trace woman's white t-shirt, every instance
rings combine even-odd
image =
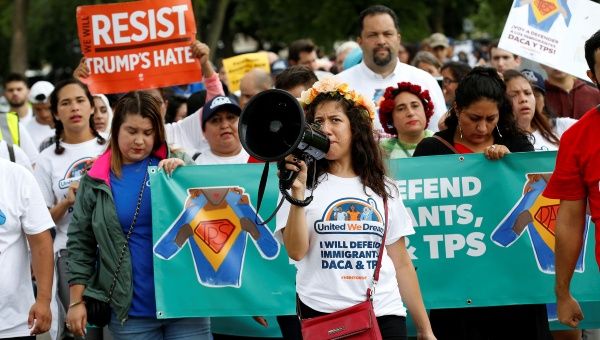
[[[102,145],[98,144],[97,139],[95,138],[82,143],[72,144],[61,142],[60,146],[64,147],[64,151],[61,155],[56,154],[54,145],[43,150],[38,159],[34,172],[35,177],[40,187],[47,206],[52,207],[65,198],[71,183],[79,181],[85,172],[85,169],[91,166],[90,162],[100,155],[106,149],[108,142]],[[62,249],[66,249],[67,236],[67,232],[73,210],[71,206],[67,212],[56,224],[56,236],[54,242],[54,251],[57,252]]]
[[[248,163],[249,155],[246,151],[242,148],[238,154],[234,156],[219,156],[215,154],[209,149],[204,151],[196,158],[195,163],[201,165],[229,164],[243,164]]]
[[[296,279],[297,292],[301,301],[312,309],[322,312],[329,313],[340,310],[365,301],[367,288],[371,282],[382,237],[385,214],[382,198],[376,195],[367,187],[367,195],[359,177],[343,178],[326,173],[313,192],[314,200],[304,209],[309,235],[309,249],[304,258],[296,263],[298,269]],[[379,282],[376,287],[374,299],[375,315],[407,315],[399,292],[394,265],[386,251],[383,255]],[[385,244],[389,245],[401,238],[414,233],[412,222],[400,197],[388,200],[388,230]],[[281,242],[282,238],[281,230],[286,226],[290,205],[287,200],[277,214],[276,236]],[[351,206],[361,214],[348,213]],[[345,221],[336,220],[336,216],[347,216]]]
[[[539,129],[531,133],[534,138],[534,151],[553,151],[558,150],[558,146],[552,143],[542,136]],[[560,138],[565,131],[575,123],[578,121],[572,118],[564,117],[559,117],[561,118],[556,118],[554,127],[553,132]]]

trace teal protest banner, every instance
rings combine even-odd
[[[390,169],[412,217],[416,234],[409,237],[408,248],[416,267],[427,308],[444,308],[554,302],[554,229],[558,202],[543,197],[542,193],[555,162],[556,152],[509,154],[501,161],[488,161],[481,154],[434,156],[390,161]],[[277,246],[272,237],[274,222],[269,223],[268,229],[261,229],[253,224],[261,165],[230,165],[226,166],[195,166],[179,168],[171,179],[161,172],[151,171],[153,215],[154,259],[158,318],[189,316],[228,316],[214,323],[226,335],[237,316],[295,314],[294,269],[281,245]],[[578,262],[572,285],[573,295],[580,300],[586,317],[581,327],[595,328],[600,326],[600,278],[594,256],[594,241],[593,225],[589,225],[586,235],[586,246]],[[275,209],[277,197],[277,179],[272,168],[261,212],[263,218]],[[277,331],[252,332],[256,326],[250,318],[243,318],[242,335],[277,336]],[[228,207],[227,213],[211,211],[220,203]],[[232,224],[221,220],[238,221]]]
[[[555,162],[556,152],[510,154],[500,161],[489,161],[481,154],[436,156],[405,159],[390,162],[390,171],[399,184],[399,189],[415,225],[416,234],[410,237],[408,247],[417,270],[426,306],[430,308],[442,308],[554,302],[554,230],[558,201],[543,197],[542,193]],[[582,301],[600,301],[600,277],[594,257],[594,232],[586,232],[586,245],[578,262],[572,285],[573,294]]]
[[[241,316],[295,314],[294,267],[290,265],[287,253],[273,236],[274,222],[264,226],[262,217],[256,213],[256,201],[262,165],[251,165],[189,166],[178,168],[171,178],[151,167],[150,176],[152,191],[154,261],[157,313],[157,317],[164,318],[195,316]],[[261,212],[263,216],[272,212],[277,202],[277,179],[273,175],[268,182]]]

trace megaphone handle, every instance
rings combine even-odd
[[[287,162],[288,163],[293,164],[296,164],[292,162],[288,162],[284,159],[283,159],[279,161],[278,160],[277,165],[279,172],[280,186],[281,186],[286,189],[290,189],[294,181],[298,175],[298,172],[289,170],[285,167]]]

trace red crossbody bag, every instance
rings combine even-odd
[[[367,288],[366,297],[366,301],[339,311],[316,317],[303,319],[300,314],[300,308],[298,308],[298,314],[301,320],[301,326],[302,336],[304,340],[338,339],[348,339],[357,340],[361,339],[370,340],[380,340],[382,339],[376,318],[373,306],[373,296],[374,288],[378,281],[387,230],[388,212],[387,201],[384,197],[385,222],[381,245],[380,245],[376,267],[374,273],[371,287]]]

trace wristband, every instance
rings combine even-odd
[[[68,308],[70,309],[71,308],[80,304],[85,304],[85,301],[83,300],[82,300],[69,304]]]

